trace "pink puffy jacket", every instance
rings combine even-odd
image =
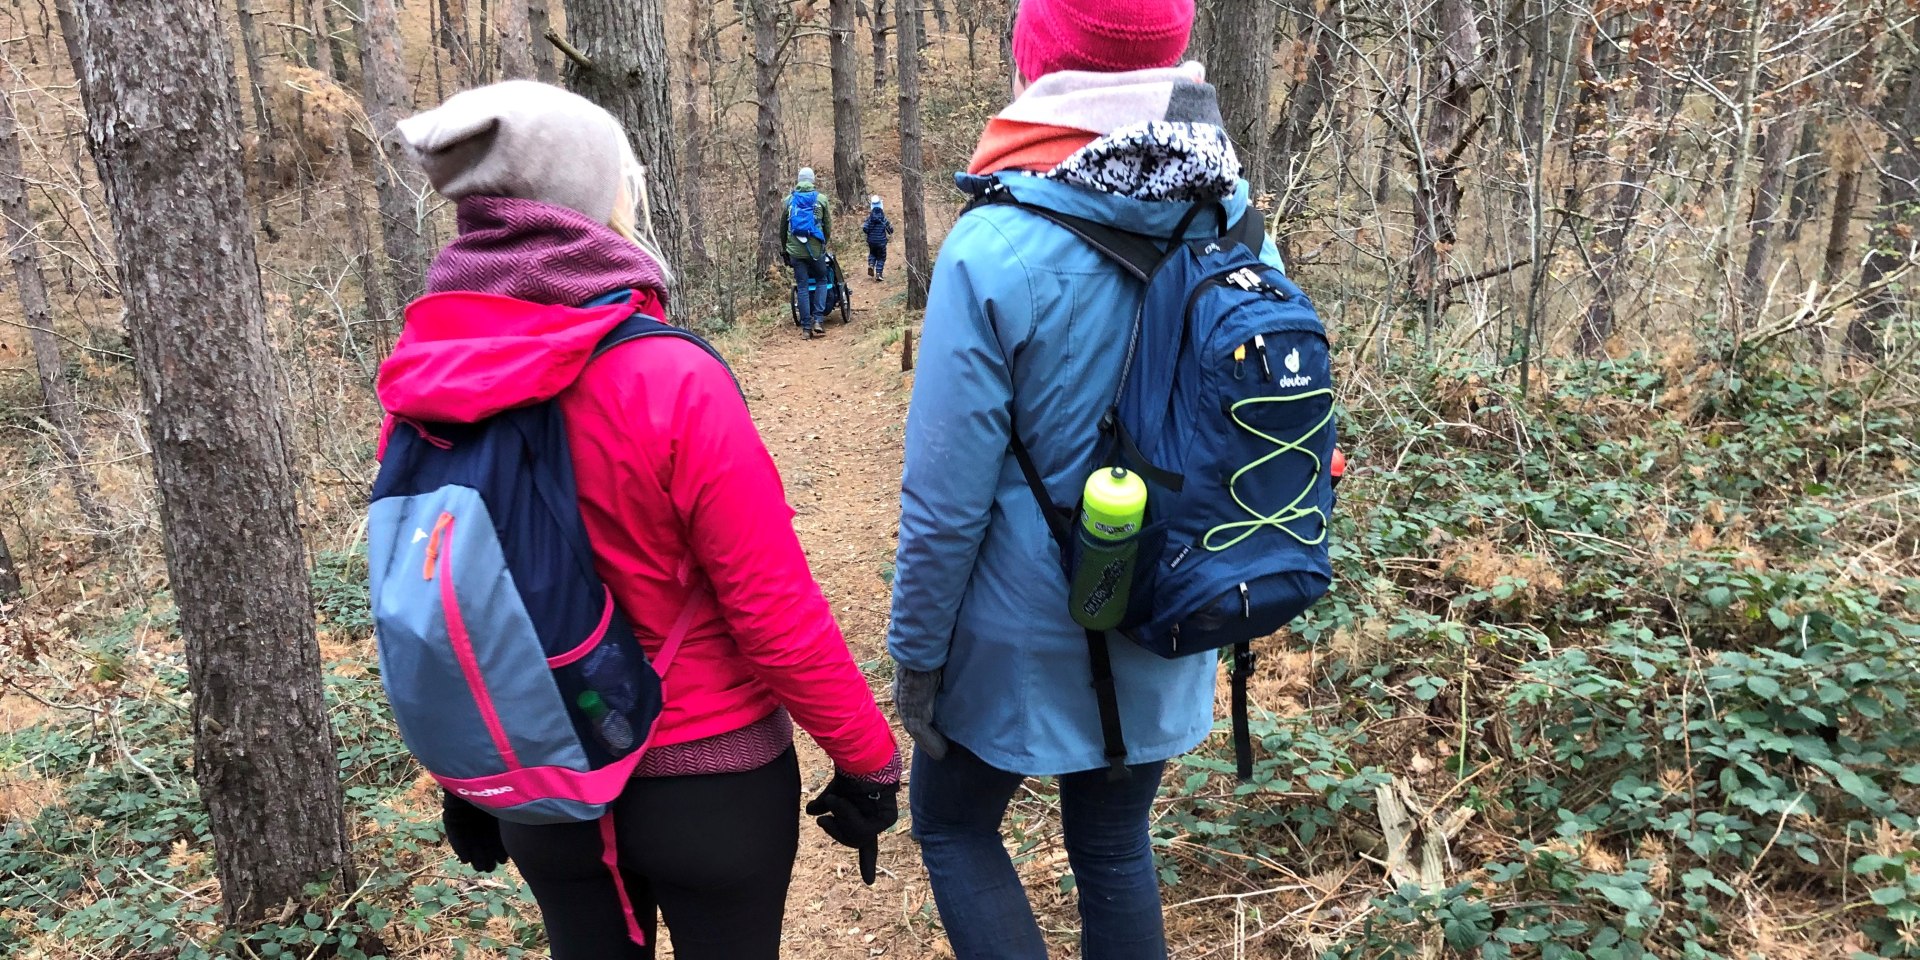
[[[444,293],[423,298],[408,309],[405,332],[379,375],[378,394],[390,415],[428,421],[472,422],[507,409],[557,397],[568,428],[582,515],[595,548],[598,569],[651,654],[655,652],[690,597],[677,574],[691,568],[696,589],[709,586],[715,604],[692,629],[664,681],[665,706],[652,743],[666,747],[735,731],[765,718],[782,704],[847,774],[873,774],[895,759],[895,742],[808,566],[778,472],[726,368],[693,344],[665,338],[629,345],[588,363],[599,339],[629,313],[629,307],[578,308],[542,305],[490,294]],[[642,291],[642,310],[660,317],[659,301]]]

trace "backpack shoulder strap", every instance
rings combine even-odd
[[[711,344],[698,335],[636,311],[633,315],[622,321],[606,334],[596,346],[590,358],[589,363],[618,347],[639,340],[662,337],[682,340],[696,345],[720,364],[734,382],[736,389],[740,389],[739,381],[726,361]]]
[[[1241,218],[1228,229],[1226,236],[1244,245],[1257,256],[1262,252],[1266,238],[1263,213],[1249,202]]]
[[[1005,188],[997,185],[991,187],[968,203],[963,214],[977,208],[992,205],[1014,206],[1032,213],[1069,231],[1143,282],[1149,279],[1166,254],[1158,241],[1150,237],[1019,201]]]

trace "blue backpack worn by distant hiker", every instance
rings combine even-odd
[[[372,602],[382,680],[403,740],[417,759],[447,790],[510,822],[543,824],[600,819],[628,783],[662,707],[661,680],[694,618],[711,604],[704,593],[693,594],[652,664],[600,576],[580,511],[563,415],[555,399],[469,423],[395,423],[373,488],[367,528]],[[671,336],[713,350],[698,337],[635,312],[598,342],[593,358],[625,344]],[[617,293],[589,306],[626,302]]]
[[[1259,258],[1265,236],[1259,211],[1252,208],[1231,228],[1222,203],[1195,204],[1169,240],[1149,237],[1024,203],[996,183],[969,206],[1013,205],[1067,229],[1144,285],[1116,401],[1100,423],[1099,466],[1123,466],[1147,480],[1149,493],[1127,612],[1117,632],[1157,655],[1171,659],[1232,647],[1233,740],[1241,779],[1252,777],[1246,686],[1254,664],[1250,642],[1273,634],[1327,593],[1332,574],[1327,541],[1333,498],[1330,470],[1336,439],[1330,357],[1325,328],[1309,300],[1284,274]],[[1060,548],[1070,577],[1079,547],[1077,508],[1053,503],[1016,422],[1011,448]],[[1122,776],[1126,757],[1106,634],[1089,630],[1088,640],[1107,760]],[[1182,240],[1196,217],[1212,214],[1220,225],[1217,237]]]
[[[788,230],[794,236],[803,239],[825,241],[819,223],[817,208],[819,197],[818,192],[805,192],[797,191],[790,196],[788,206]]]

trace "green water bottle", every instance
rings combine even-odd
[[[636,746],[632,727],[623,715],[613,710],[598,692],[588,689],[577,696],[576,703],[588,718],[591,725],[606,746],[616,755],[622,755]]]
[[[1079,554],[1070,590],[1071,614],[1076,623],[1089,630],[1109,630],[1119,626],[1127,610],[1138,548],[1137,537],[1144,519],[1148,490],[1142,478],[1120,467],[1098,470],[1088,478],[1083,492],[1082,523],[1078,532]]]

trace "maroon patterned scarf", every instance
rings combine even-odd
[[[460,200],[457,208],[458,238],[444,248],[432,263],[428,278],[428,293],[471,292],[495,294],[541,304],[577,306],[609,292],[627,289],[651,289],[665,303],[668,287],[659,264],[633,243],[606,227],[571,209],[517,198],[478,196]]]

